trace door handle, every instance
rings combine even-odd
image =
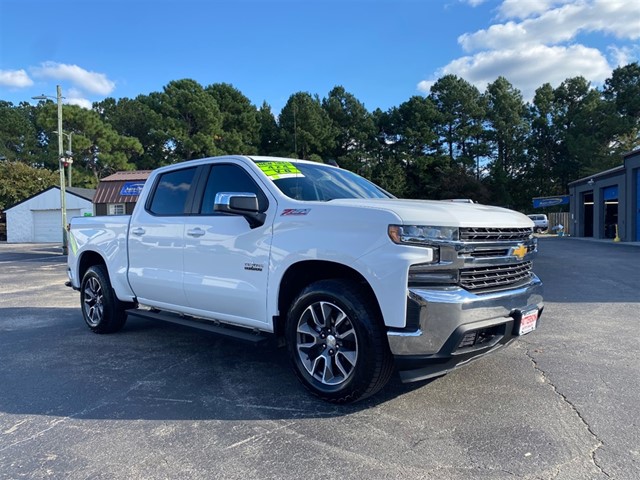
[[[145,232],[144,228],[138,227],[134,229],[131,232],[133,235],[140,236],[144,234]]]
[[[204,235],[205,233],[205,231],[200,228],[196,228],[187,231],[187,235],[194,237],[199,237]]]

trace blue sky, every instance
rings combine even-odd
[[[169,81],[190,77],[204,86],[222,82],[233,84],[258,107],[264,100],[278,113],[292,93],[304,91],[324,97],[336,85],[342,85],[370,110],[394,107],[416,95],[426,95],[433,81],[447,73],[457,74],[481,89],[502,74],[530,99],[535,89],[546,81],[555,86],[568,77],[580,75],[600,86],[615,67],[640,59],[640,0],[625,0],[208,0],[0,0],[0,99],[16,104],[39,94],[55,95],[56,85],[61,84],[66,102],[85,106],[108,97],[130,97],[161,90]]]

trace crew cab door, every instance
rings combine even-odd
[[[263,328],[268,321],[266,314],[268,279],[273,217],[276,207],[275,200],[242,165],[229,162],[212,164],[199,184],[192,213],[185,222],[184,249],[184,290],[191,312],[196,315],[242,325]],[[266,223],[252,229],[244,216],[214,212],[214,201],[216,194],[223,192],[242,192],[255,193],[258,198],[259,208],[267,214]]]
[[[131,287],[140,303],[160,308],[179,309],[187,305],[183,287],[183,260],[185,219],[193,201],[193,186],[202,167],[190,167],[162,173],[156,180],[144,205],[137,205],[131,219],[128,240],[129,268],[128,277]]]

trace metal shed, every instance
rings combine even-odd
[[[140,170],[138,171],[125,171],[119,172],[101,179],[93,201],[95,206],[96,215],[112,215],[131,214],[139,195],[146,180],[149,176],[152,170]]]
[[[59,186],[53,186],[34,195],[6,209],[7,239],[8,243],[49,243],[62,242],[62,219],[60,202],[61,198]],[[67,215],[68,220],[75,216],[80,216],[93,213],[93,207],[92,200],[96,190],[72,187],[67,187],[65,199]]]

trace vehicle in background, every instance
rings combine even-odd
[[[548,230],[548,217],[544,214],[530,214],[526,215],[534,222],[534,229],[536,233],[541,233]]]

